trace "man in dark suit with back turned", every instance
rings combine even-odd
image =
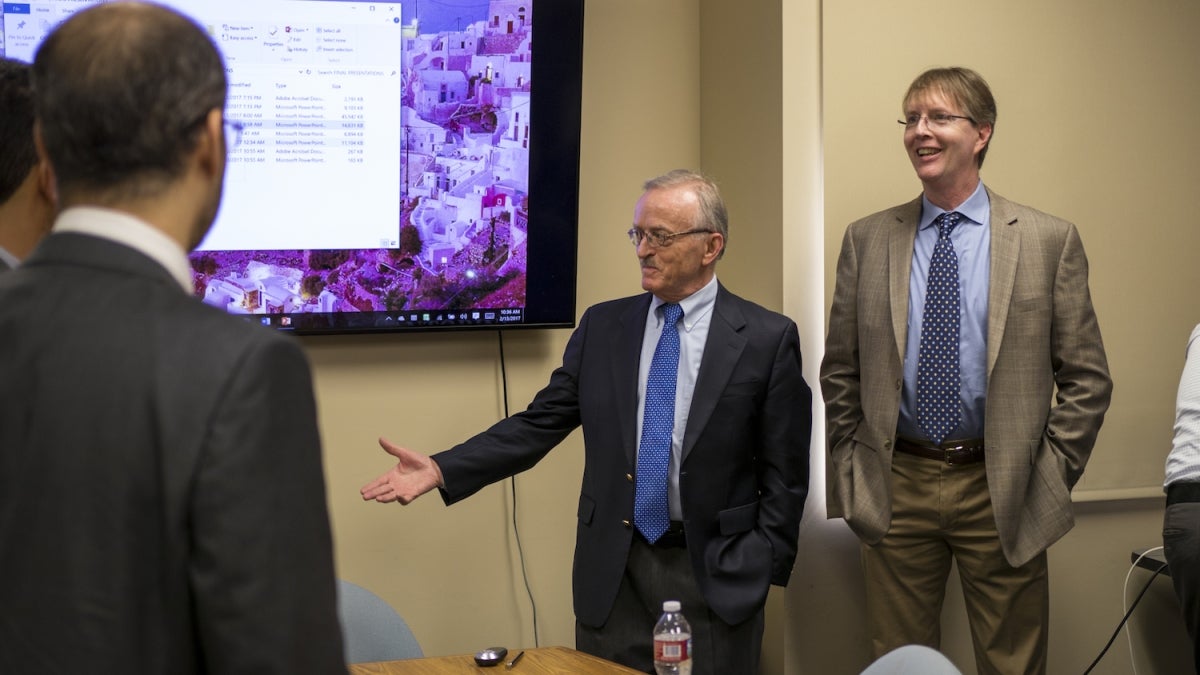
[[[0,280],[0,672],[46,674],[345,673],[320,448],[308,365],[297,343],[204,305],[194,298],[186,253],[203,239],[219,207],[226,156],[224,66],[204,30],[169,9],[142,3],[111,3],[80,12],[57,26],[37,52],[33,70],[39,153],[52,164],[63,209],[52,233],[20,268]]]
[[[585,462],[579,506],[573,585],[578,649],[653,673],[652,629],[666,599],[680,600],[692,628],[695,675],[756,673],[763,628],[763,608],[769,584],[786,585],[796,553],[798,528],[807,491],[811,396],[802,376],[799,339],[795,322],[734,295],[717,282],[714,267],[724,251],[729,222],[716,185],[699,174],[679,170],[647,182],[629,234],[641,263],[643,294],[589,307],[565,349],[562,364],[527,409],[450,450],[428,457],[381,440],[382,447],[400,460],[394,468],[362,489],[364,499],[405,504],[437,486],[447,504],[466,498],[487,485],[530,468],[580,424],[584,433]]]
[[[33,140],[34,106],[30,81],[30,66],[26,63],[0,57],[0,273],[15,268],[48,232],[54,219],[53,178],[47,164],[38,159]]]

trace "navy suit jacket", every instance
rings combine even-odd
[[[786,585],[796,554],[798,530],[808,486],[812,393],[803,378],[797,326],[789,319],[719,288],[683,443],[680,476],[680,497],[689,554],[699,587],[711,608],[728,624],[741,623],[762,608],[770,584]],[[586,311],[565,350],[563,362],[526,410],[506,419],[464,443],[434,457],[444,476],[443,498],[451,504],[490,484],[531,467],[573,430],[582,424],[586,456],[580,497],[573,579],[574,607],[579,622],[597,628],[605,623],[616,598],[634,533],[633,525],[639,358],[651,296],[644,294],[595,305]]]
[[[190,298],[158,263],[126,246],[91,236],[63,233],[50,235],[24,265],[0,279],[0,673],[192,674],[197,673],[345,673],[316,412],[307,362],[297,342]]]

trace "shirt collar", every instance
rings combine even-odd
[[[0,260],[5,261],[10,268],[14,268],[18,267],[21,261],[17,257],[7,250],[0,246]]]
[[[145,222],[127,213],[109,209],[88,206],[68,208],[61,213],[55,223],[53,232],[70,232],[90,235],[118,243],[139,251],[162,266],[188,295],[193,295],[194,291],[187,255],[177,243],[161,231]]]
[[[985,185],[980,180],[975,191],[961,204],[949,211],[956,211],[964,217],[961,223],[980,225],[986,222],[990,208],[990,204]],[[923,194],[922,199],[922,210],[918,229],[925,229],[931,226],[936,218],[947,211],[935,205]]]
[[[713,279],[698,291],[678,302],[684,312],[682,321],[685,330],[690,331],[697,321],[711,311],[715,303],[718,287],[718,282],[715,274]],[[661,322],[661,317],[656,310],[667,302],[653,295],[650,307],[650,315],[654,317],[656,322]]]

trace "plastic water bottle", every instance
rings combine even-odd
[[[663,602],[663,613],[655,625],[653,633],[654,647],[654,662],[655,670],[658,675],[690,675],[692,671],[691,653],[692,649],[691,630],[690,626],[681,612],[680,602],[671,600]]]

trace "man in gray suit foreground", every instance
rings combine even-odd
[[[63,209],[54,231],[20,269],[0,277],[0,633],[0,673],[184,674],[197,673],[344,673],[324,480],[309,369],[300,347],[287,338],[204,305],[194,298],[186,253],[205,237],[219,206],[226,159],[224,64],[203,29],[174,12],[149,4],[114,2],[83,11],[58,26],[37,52],[33,74],[40,154],[53,166]]]
[[[821,381],[827,409],[829,515],[844,518],[861,539],[870,637],[875,658],[905,643],[939,647],[939,623],[948,572],[954,559],[960,573],[979,673],[1045,673],[1048,614],[1047,547],[1073,527],[1069,492],[1082,475],[1109,403],[1112,385],[1088,286],[1086,257],[1076,228],[1068,222],[1007,200],[984,186],[979,173],[996,121],[996,105],[986,82],[971,69],[949,68],[926,71],[913,82],[903,100],[903,143],[924,189],[919,198],[852,223],[846,232],[839,260]]]
[[[7,58],[0,58],[0,274],[16,267],[48,232],[54,218],[53,178],[47,163],[38,159],[33,140],[34,106],[30,81],[30,65]]]

